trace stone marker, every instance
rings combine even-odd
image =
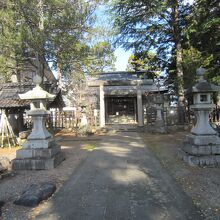
[[[197,70],[197,74],[200,78],[199,81],[193,88],[193,100],[194,104],[190,108],[195,112],[196,118],[196,122],[195,126],[191,129],[191,134],[187,135],[183,144],[182,150],[179,153],[180,157],[191,165],[208,166],[220,166],[220,139],[217,132],[210,124],[209,119],[209,115],[215,106],[212,100],[212,96],[213,92],[219,91],[219,87],[216,86],[207,82],[203,77],[205,71],[202,67]]]
[[[148,125],[146,130],[149,132],[155,133],[159,133],[163,134],[168,133],[167,127],[165,125],[164,117],[163,113],[164,109],[163,107],[164,101],[164,95],[159,93],[155,95],[154,98],[153,103],[154,101],[156,112],[156,119],[154,123]]]
[[[20,198],[18,200],[14,201],[14,204],[24,206],[33,207],[38,205],[42,200],[46,200],[47,199],[54,193],[56,189],[56,185],[54,183],[50,182],[42,182],[44,183],[37,184],[33,184],[28,187],[22,194]]]
[[[30,107],[32,108],[26,113],[32,117],[33,125],[32,130],[30,134],[27,138],[27,141],[23,144],[23,148],[16,152],[16,159],[12,160],[12,168],[16,170],[33,170],[50,169],[56,167],[60,162],[64,160],[64,156],[61,152],[61,148],[56,142],[52,136],[47,130],[45,125],[46,119],[50,113],[50,112],[46,110],[46,102],[53,99],[55,97],[44,90],[40,87],[41,79],[37,74],[33,80],[36,85],[33,89],[24,94],[19,94],[20,98],[26,100],[30,100],[31,102]]]

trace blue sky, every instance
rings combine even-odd
[[[129,56],[131,55],[131,51],[125,51],[123,48],[119,48],[115,50],[115,55],[117,59],[115,64],[116,70],[117,71],[125,71],[127,66]]]
[[[112,29],[111,24],[112,26],[112,21],[108,14],[106,6],[102,5],[96,10],[97,22],[96,20],[96,25],[99,26],[103,27],[103,26],[107,29],[105,30],[110,30]],[[116,71],[125,71],[127,66],[129,56],[131,55],[131,51],[126,51],[122,48],[117,48],[115,51],[115,55],[117,59],[115,63]]]

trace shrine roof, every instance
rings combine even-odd
[[[2,100],[0,100],[0,107],[1,109],[10,108],[28,108],[30,104],[30,102],[26,100],[13,99],[9,99],[7,98]]]
[[[115,94],[115,93],[119,94],[120,92],[123,94],[131,93],[135,94],[138,88],[144,92],[148,92],[150,91],[155,92],[159,91],[163,92],[167,91],[167,88],[163,87],[158,88],[155,81],[153,79],[147,78],[147,71],[130,72],[124,71],[120,71],[118,72],[113,72],[101,73],[101,74],[94,77],[94,76],[90,78],[87,80],[87,84],[90,88],[94,87],[98,88],[100,85],[104,85],[104,90],[106,94]]]
[[[99,75],[98,80],[102,80],[109,81],[113,80],[117,81],[126,80],[134,80],[141,79],[139,78],[137,73],[129,72],[110,72],[108,73],[103,73]]]
[[[133,72],[122,71],[118,72],[112,72],[102,73],[96,76],[93,76],[86,80],[89,87],[97,86],[102,85],[114,85],[118,86],[123,85],[121,86],[132,85],[149,85],[153,84],[153,79],[147,78],[146,73],[146,71]]]
[[[98,74],[95,76],[97,79],[104,80],[126,80],[143,79],[149,79],[148,75],[149,71],[115,71],[113,72],[105,72]]]
[[[26,100],[22,100],[19,98],[19,94],[22,94],[30,90],[34,87],[34,84],[29,82],[24,82],[26,83],[6,83],[1,85],[0,90],[0,109],[15,108],[29,108],[30,101]],[[57,86],[52,83],[45,83],[44,86],[45,90],[55,95],[54,99],[51,103],[58,108],[61,107],[65,106],[65,105],[62,99],[61,91]],[[57,103],[53,103],[55,101]]]

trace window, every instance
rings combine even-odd
[[[200,102],[207,102],[207,95],[200,95]]]

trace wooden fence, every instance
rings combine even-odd
[[[51,111],[51,113],[48,117],[46,123],[47,127],[49,127],[54,130],[66,129],[71,128],[76,128],[80,126],[82,114],[80,111],[76,112],[76,111],[58,111],[53,110],[55,111]],[[176,125],[178,124],[177,109],[177,108],[172,107],[170,108],[165,108],[163,112],[163,116],[165,121],[165,124],[169,126]],[[86,115],[87,121],[88,126],[99,126],[99,111],[96,111],[96,113],[92,112],[91,113]],[[156,119],[156,109],[152,108],[145,111],[144,118],[145,116],[145,124],[150,123],[154,123]],[[213,111],[210,115],[210,122],[215,125],[220,127],[220,116],[218,112],[217,111]],[[188,124],[194,124],[196,120],[196,118],[193,112],[191,111],[185,111],[185,123]],[[31,128],[32,126],[32,122],[30,117],[24,117],[24,122],[27,128]]]

